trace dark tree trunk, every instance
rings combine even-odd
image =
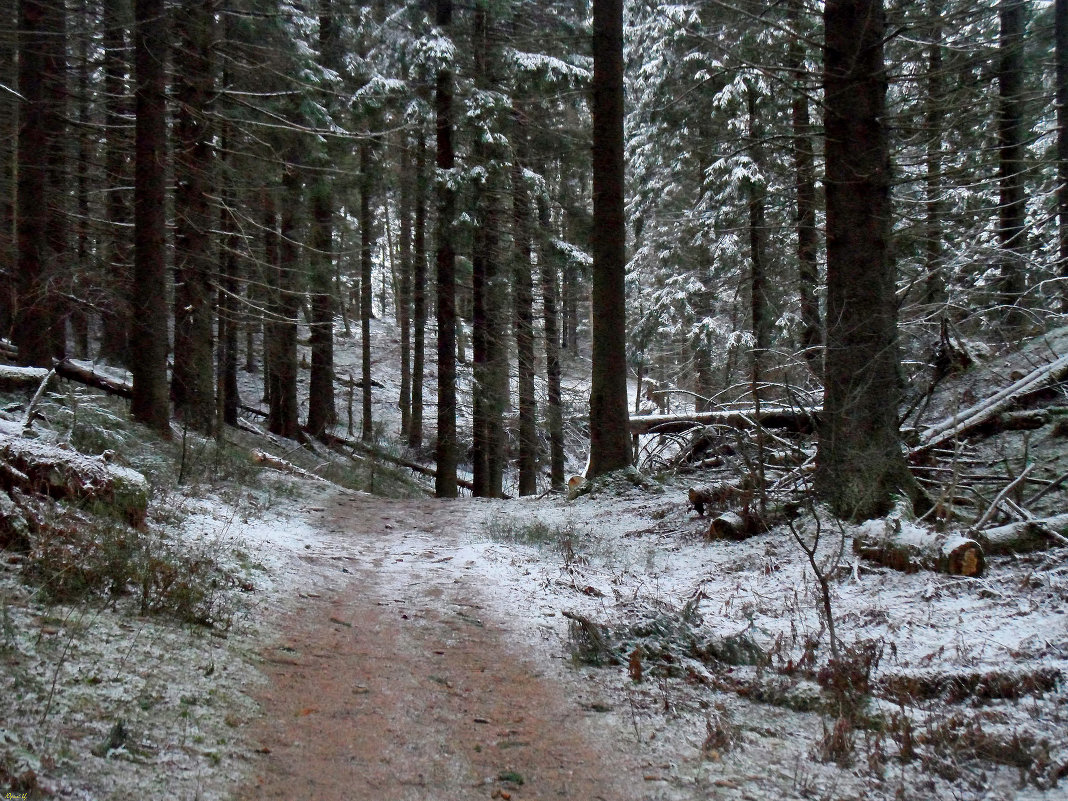
[[[75,265],[70,278],[69,297],[66,302],[75,358],[88,359],[90,355],[89,330],[89,319],[84,301],[87,296],[85,271],[88,266],[92,249],[90,231],[90,172],[92,168],[94,141],[89,132],[91,125],[89,37],[79,36],[77,40],[77,52],[75,58],[77,70],[77,131],[78,153],[76,169]],[[91,26],[92,17],[88,8],[82,7],[77,17],[77,26],[87,30]]]
[[[213,180],[214,156],[210,118],[214,89],[212,48],[214,37],[214,12],[212,0],[184,0],[175,13],[176,40],[182,56],[182,68],[175,71],[174,90],[177,108],[174,126],[175,225],[174,345],[171,396],[176,414],[192,429],[205,433],[213,431],[216,414],[213,366],[213,299],[212,283],[215,258],[212,249],[212,232],[215,215],[208,196],[216,191]]]
[[[943,267],[942,192],[942,128],[945,111],[942,85],[943,81],[942,32],[940,0],[932,0],[930,10],[932,25],[929,44],[926,109],[924,122],[925,146],[925,217],[923,226],[924,280],[924,302],[928,304],[943,303],[946,298],[946,278]]]
[[[323,171],[314,177],[311,192],[312,224],[309,278],[311,367],[310,371],[307,427],[312,436],[319,436],[337,422],[334,387],[334,293],[335,261],[333,240],[334,230],[334,197],[332,176]],[[319,44],[324,67],[340,72],[343,68],[338,26],[331,0],[321,0],[319,6]],[[335,149],[329,141],[325,146],[327,165],[332,166]],[[328,109],[334,104],[328,95],[323,101]]]
[[[552,242],[552,225],[548,197],[544,194],[539,194],[537,202],[541,244],[539,257],[543,312],[546,363],[547,393],[546,419],[550,446],[550,486],[555,491],[563,491],[565,479],[565,464],[562,405],[558,294],[558,270],[556,254]]]
[[[535,370],[533,297],[532,220],[529,195],[524,176],[527,120],[525,109],[517,104],[513,107],[515,124],[515,152],[512,171],[513,210],[514,214],[513,239],[515,246],[512,287],[513,295],[513,324],[517,348],[519,430],[518,435],[518,494],[523,497],[537,492],[537,428],[535,394]]]
[[[1060,272],[1062,280],[1061,299],[1061,311],[1068,314],[1068,0],[1055,0],[1056,80],[1058,189],[1057,194]]]
[[[299,261],[297,212],[302,201],[302,184],[299,165],[291,162],[286,165],[283,181],[284,199],[279,232],[278,267],[276,278],[277,302],[274,309],[276,317],[270,325],[272,342],[269,349],[271,358],[268,368],[269,386],[269,405],[268,428],[273,434],[292,439],[298,436],[299,428],[297,384],[298,362],[298,318],[301,302],[300,288],[298,284]]]
[[[817,290],[819,286],[816,177],[808,96],[805,84],[808,72],[805,64],[803,38],[798,28],[801,22],[801,0],[791,0],[789,7],[790,20],[795,29],[795,36],[791,39],[789,60],[795,83],[792,104],[793,159],[795,176],[795,227],[797,239],[798,279],[801,324],[800,345],[804,359],[815,375],[822,375],[822,352],[823,334]]]
[[[399,194],[399,276],[397,304],[401,338],[401,369],[399,399],[401,415],[401,438],[406,441],[411,429],[412,362],[412,272],[413,268],[412,253],[412,160],[407,133],[400,135]]]
[[[593,186],[592,377],[590,408],[590,476],[596,476],[629,466],[631,457],[628,418],[626,376],[625,254],[623,100],[623,0],[593,0]]]
[[[1000,31],[998,76],[999,90],[998,131],[999,151],[999,218],[998,235],[1001,254],[999,301],[1003,309],[1003,318],[1007,328],[1019,328],[1025,321],[1021,306],[1025,289],[1024,256],[1026,245],[1025,221],[1026,213],[1025,179],[1026,165],[1024,111],[1024,62],[1023,41],[1025,22],[1024,0],[999,0]]]
[[[220,231],[224,234],[219,259],[219,271],[217,355],[217,387],[216,392],[220,423],[236,427],[241,401],[237,378],[238,362],[238,333],[240,321],[239,296],[241,280],[239,255],[242,244],[236,210],[233,171],[230,153],[233,142],[231,122],[224,122],[221,131],[222,173],[221,180],[223,199],[220,211]],[[227,73],[223,72],[222,86],[229,85]],[[222,424],[217,427],[217,436],[222,437]]]
[[[825,6],[824,92],[825,96],[827,241],[827,344],[825,356],[824,418],[819,432],[816,485],[838,516],[861,519],[881,515],[890,508],[891,494],[905,490],[913,496],[914,488],[902,454],[897,419],[900,393],[894,272],[890,258],[890,159],[884,123],[887,82],[883,59],[884,17],[881,0],[829,0]]]
[[[16,145],[19,123],[19,105],[14,94],[0,90],[0,264],[13,265],[16,261],[14,226],[15,222],[15,169]],[[9,337],[15,305],[12,269],[2,269],[0,273],[0,337]],[[16,87],[18,83],[17,46],[16,37],[8,35],[0,38],[0,82],[9,87]],[[1,0],[0,5],[0,26],[9,31],[16,30],[18,23],[18,0]]]
[[[274,354],[276,338],[274,324],[280,312],[277,281],[279,262],[278,220],[274,191],[269,188],[263,188],[261,196],[261,207],[264,257],[259,267],[257,298],[260,300],[265,312],[262,316],[263,382],[263,401],[270,408],[271,389],[270,378],[271,367],[276,358]]]
[[[472,264],[472,343],[474,382],[473,389],[473,495],[483,497],[500,497],[503,493],[504,450],[505,442],[503,420],[508,388],[505,300],[501,295],[504,288],[501,273],[500,234],[501,216],[498,210],[501,191],[501,166],[507,158],[498,145],[479,138],[474,147],[474,161],[485,170],[485,176],[475,193],[476,230],[473,239]],[[498,88],[495,73],[498,59],[488,5],[478,4],[473,15],[475,47],[475,81],[480,90],[490,92]]]
[[[129,137],[124,128],[129,106],[127,91],[128,64],[126,54],[127,41],[126,30],[130,14],[128,0],[105,0],[103,7],[102,31],[105,140],[104,168],[107,185],[105,208],[108,230],[101,244],[101,251],[108,277],[108,294],[101,318],[100,356],[125,366],[129,361],[129,339],[131,328],[130,298],[132,290],[129,237],[126,232],[131,213],[128,191],[124,187],[129,186]]]
[[[447,65],[437,71],[435,95],[437,150],[436,163],[438,170],[447,173],[437,181],[438,205],[437,228],[437,359],[437,418],[436,457],[437,469],[435,490],[437,497],[457,497],[456,365],[456,315],[455,256],[452,230],[456,213],[455,191],[451,184],[451,171],[455,165],[453,145],[453,74]],[[452,0],[436,0],[436,23],[444,35],[448,35],[452,14]]]
[[[333,192],[329,177],[321,176],[316,179],[311,191],[312,221],[311,248],[311,266],[309,270],[311,368],[310,372],[307,428],[312,436],[319,436],[337,422],[334,391],[334,311],[333,288],[334,279],[333,248]]]
[[[750,309],[754,344],[751,355],[750,382],[755,411],[759,417],[763,398],[767,355],[770,348],[773,322],[773,311],[768,292],[768,283],[766,205],[766,187],[761,183],[750,181],[748,206],[750,249]],[[750,157],[757,168],[762,169],[763,163],[755,93],[750,87],[747,91],[748,131]],[[765,436],[763,427],[758,427],[756,433],[757,455],[755,466],[761,516],[766,513],[765,502],[764,458]]]
[[[371,200],[373,191],[373,163],[370,144],[365,141],[360,145],[360,167],[361,171],[360,192],[361,264],[360,310],[361,328],[362,410],[361,438],[364,442],[373,439],[371,365],[370,321],[373,316],[372,303],[372,254],[375,241],[374,222],[371,210]]]
[[[134,54],[136,79],[136,104],[134,200],[134,265],[131,295],[131,340],[137,347],[129,362],[133,383],[131,415],[164,435],[169,435],[170,415],[167,375],[168,331],[167,326],[165,248],[166,131],[165,76],[166,33],[163,0],[135,0]]]
[[[408,445],[414,449],[422,446],[423,388],[425,352],[427,257],[425,237],[427,206],[428,200],[426,158],[427,151],[425,134],[420,130],[417,143],[415,214],[413,237],[413,330],[412,395],[410,426],[408,434]]]
[[[62,4],[24,0],[20,4],[20,41],[18,87],[23,99],[18,132],[17,238],[16,287],[17,303],[11,336],[25,365],[50,366],[55,353],[61,319],[57,312],[58,298],[51,288],[58,275],[57,259],[62,252],[64,232],[61,226],[63,192],[57,192],[55,169],[65,178],[67,174],[62,157],[66,140],[64,132],[65,68],[64,10]]]

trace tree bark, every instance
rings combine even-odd
[[[890,160],[885,128],[887,82],[883,59],[884,19],[882,0],[828,0],[825,6],[824,88],[825,92],[827,243],[828,292],[823,415],[818,441],[816,486],[838,516],[857,519],[880,516],[890,507],[892,493],[904,491],[911,497],[919,495],[902,454],[897,418],[900,392],[894,271],[890,258]]]
[[[628,416],[626,378],[625,250],[624,185],[623,5],[622,0],[593,0],[593,190],[592,375],[590,406],[590,460],[589,477],[593,477],[628,466],[631,460],[630,441],[627,431]]]
[[[816,180],[809,103],[805,85],[807,73],[804,55],[803,36],[798,29],[801,22],[801,0],[790,0],[788,10],[790,22],[795,30],[790,42],[789,59],[795,85],[791,110],[795,180],[795,227],[797,240],[798,284],[801,323],[800,344],[803,356],[811,371],[818,376],[822,375],[822,351],[823,335],[818,296],[819,278]]]
[[[544,193],[539,193],[537,202],[541,245],[539,257],[542,298],[546,362],[547,394],[546,418],[550,448],[550,486],[554,491],[563,492],[565,483],[565,466],[560,353],[558,271],[556,252],[552,242],[552,223],[548,199]]]
[[[515,248],[513,267],[513,323],[517,350],[519,431],[518,436],[518,491],[520,496],[535,494],[537,490],[537,423],[536,418],[533,313],[533,269],[531,239],[532,235],[530,200],[524,176],[526,141],[526,111],[517,104],[512,107],[515,123],[515,155],[512,170],[513,214],[514,218],[513,237]]]
[[[131,301],[131,340],[138,344],[137,357],[131,359],[129,365],[133,381],[132,416],[167,437],[170,431],[170,411],[167,378],[168,331],[167,327],[165,250],[166,124],[164,60],[167,50],[163,0],[135,0],[134,50],[136,81],[135,174],[134,201],[134,265]]]
[[[1023,41],[1025,22],[1025,6],[1023,0],[999,0],[1000,30],[998,76],[999,89],[998,130],[999,174],[999,213],[998,236],[1001,253],[999,300],[1005,325],[1011,329],[1019,328],[1025,321],[1021,306],[1025,289],[1024,256],[1026,249],[1026,201],[1025,188],[1026,166],[1024,110],[1024,62]]]
[[[369,142],[365,141],[360,144],[360,218],[361,240],[361,274],[360,297],[362,398],[361,439],[366,442],[373,439],[371,363],[370,322],[373,316],[372,257],[375,240],[374,221],[371,209],[372,194],[374,190],[372,150]]]
[[[213,364],[213,299],[212,284],[214,261],[212,233],[215,216],[208,196],[214,192],[214,156],[210,118],[214,89],[212,48],[214,43],[214,10],[212,0],[185,0],[175,12],[175,32],[183,67],[175,71],[175,97],[176,101],[174,170],[175,252],[174,343],[171,396],[175,412],[187,426],[203,433],[211,433],[216,418]]]
[[[435,87],[437,192],[438,202],[437,235],[437,367],[437,415],[436,454],[437,470],[435,489],[437,497],[457,497],[456,362],[456,281],[453,229],[456,213],[456,191],[452,184],[455,161],[453,145],[453,75],[449,63],[438,68]],[[443,35],[448,35],[452,14],[452,0],[436,0],[436,23]]]
[[[415,179],[415,215],[413,233],[413,288],[412,309],[413,323],[412,386],[411,415],[407,442],[410,448],[418,448],[422,446],[423,390],[425,352],[427,257],[425,238],[427,205],[426,137],[420,130],[416,152]]]
[[[269,389],[269,406],[268,429],[271,433],[294,440],[300,432],[298,413],[297,384],[298,358],[297,340],[300,297],[297,279],[299,264],[296,215],[302,201],[302,184],[297,163],[290,161],[286,166],[282,182],[284,198],[278,237],[278,257],[274,291],[276,299],[272,310],[274,318],[268,327],[271,341],[268,348],[269,362],[267,370]]]
[[[401,415],[401,439],[406,440],[410,432],[411,420],[412,370],[412,275],[413,270],[412,247],[412,202],[413,162],[408,135],[404,133],[399,136],[400,143],[399,184],[399,276],[397,302],[400,331],[401,369],[399,399]]]
[[[337,421],[334,391],[334,301],[333,290],[334,276],[333,231],[334,206],[331,179],[323,175],[315,177],[311,192],[312,227],[309,278],[310,310],[309,335],[311,350],[307,429],[312,436],[319,436]]]
[[[20,35],[18,87],[23,99],[19,118],[16,217],[17,221],[16,306],[12,330],[12,340],[18,349],[20,361],[26,365],[49,366],[56,349],[60,319],[57,313],[58,299],[51,287],[58,276],[56,260],[62,252],[62,231],[57,229],[64,193],[57,191],[55,170],[66,176],[63,157],[65,142],[65,70],[64,5],[36,0],[21,0],[19,21]]]
[[[126,29],[130,20],[129,0],[106,0],[103,4],[102,31],[105,141],[104,169],[107,186],[105,208],[108,230],[101,243],[102,257],[108,277],[108,295],[101,319],[100,356],[123,366],[129,363],[129,337],[131,329],[130,295],[133,290],[130,259],[130,243],[126,228],[130,221],[131,211],[127,187],[130,183],[128,154],[130,142],[124,127],[129,108],[127,80],[128,73]]]

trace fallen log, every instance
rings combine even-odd
[[[0,434],[0,458],[7,466],[0,477],[8,489],[15,487],[29,493],[42,493],[59,500],[77,501],[121,519],[138,528],[144,523],[150,487],[143,475],[127,468],[108,463],[101,458],[93,457],[30,439]]]
[[[5,365],[0,365],[0,391],[4,392],[37,389],[48,376],[50,372],[47,368],[25,367],[20,367]]]
[[[132,398],[132,385],[118,378],[101,373],[73,362],[69,359],[64,359],[57,362],[55,366],[56,372],[60,377],[102,390],[106,393],[120,397],[128,400]]]
[[[815,431],[821,409],[815,408],[762,410],[758,413],[754,410],[725,410],[674,415],[666,414],[635,416],[629,419],[629,430],[632,435],[678,433],[697,427],[719,425],[742,430],[750,429],[758,426],[810,434]]]
[[[1068,545],[1068,513],[1048,518],[1020,521],[975,532],[973,536],[987,555],[1005,555],[1045,549],[1055,545]]]
[[[1010,408],[1027,395],[1061,380],[1068,376],[1068,354],[1033,371],[1011,385],[978,403],[924,430],[920,435],[918,444],[910,453],[909,459],[914,462],[922,460],[932,450],[967,435],[977,432],[1000,414]]]
[[[910,573],[925,570],[968,577],[980,577],[985,569],[984,551],[978,541],[957,532],[945,533],[933,532],[911,523],[892,518],[868,521],[860,526],[853,538],[853,550],[861,557],[893,569]]]
[[[326,479],[297,466],[288,461],[258,449],[253,449],[250,453],[250,457],[254,463],[306,479],[329,483],[331,483]]]

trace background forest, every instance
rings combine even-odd
[[[365,442],[384,432],[371,413],[376,381],[369,322],[394,317],[400,338],[400,440],[418,452],[435,437],[440,495],[456,491],[442,476],[456,460],[477,495],[525,494],[563,485],[566,457],[579,470],[587,431],[585,388],[564,393],[562,370],[588,375],[592,214],[589,2],[359,3],[331,0],[310,4],[234,0],[55,2],[8,1],[0,27],[2,275],[0,322],[24,364],[48,366],[65,355],[128,368],[134,379],[133,415],[165,432],[172,410],[188,428],[209,433],[260,407],[260,392],[240,394],[238,372],[261,374],[269,429],[285,437],[338,435],[338,398],[359,389],[358,432]],[[774,3],[625,3],[626,230],[609,232],[626,243],[627,360],[634,411],[700,411],[731,403],[813,406],[821,399],[826,288],[824,8],[802,0]],[[905,359],[901,386],[914,409],[928,392],[931,363],[1053,327],[1067,304],[1063,280],[1068,251],[1064,3],[931,1],[887,4],[884,50],[887,86],[882,124],[888,150],[893,301]],[[360,375],[341,375],[334,364],[334,339],[360,334]],[[473,390],[456,397],[457,363]]]

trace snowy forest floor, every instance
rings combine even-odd
[[[179,593],[208,588],[197,600],[210,626],[144,610],[144,598],[165,598],[159,586],[139,588],[60,599],[27,575],[34,559],[4,554],[0,575],[0,789],[18,795],[79,799],[597,799],[680,801],[692,799],[1061,799],[1068,779],[1068,547],[989,558],[982,578],[898,572],[853,557],[854,526],[835,522],[814,507],[794,522],[801,534],[822,533],[818,556],[830,579],[830,598],[842,654],[831,664],[819,584],[787,526],[738,542],[706,539],[707,522],[688,507],[683,479],[641,482],[615,477],[577,498],[434,501],[401,476],[366,461],[349,467],[238,431],[230,450],[178,435],[164,459],[159,443],[141,441],[102,398],[57,399],[43,413],[60,438],[89,451],[113,446],[156,486],[139,552]],[[1009,468],[1022,452],[1051,477],[1064,472],[1064,437],[1009,431],[966,456]],[[249,464],[251,447],[262,447],[333,478],[327,482]],[[1065,510],[1062,488],[1045,496],[1044,515]],[[972,375],[958,392],[988,390],[990,375]],[[204,581],[186,584],[163,568],[173,563]],[[1002,359],[992,366],[1013,381],[1014,363]],[[92,542],[105,546],[115,530],[104,525]],[[382,498],[342,486],[371,487],[396,497]],[[953,406],[949,394],[934,398],[932,408]]]

